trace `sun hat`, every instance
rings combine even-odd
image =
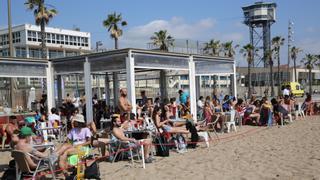
[[[31,128],[26,126],[25,126],[21,128],[19,134],[21,136],[25,136],[23,137],[30,136],[34,135],[34,133],[33,133]]]
[[[85,123],[84,116],[80,114],[75,115],[72,119],[72,120],[76,122]]]

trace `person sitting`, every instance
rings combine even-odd
[[[173,133],[178,133],[187,134],[190,132],[187,130],[183,127],[173,127],[169,125],[170,119],[165,118],[161,118],[162,111],[160,107],[155,107],[153,113],[152,118],[155,124],[158,129],[162,129],[164,132]]]
[[[113,116],[111,122],[112,120],[112,139],[114,140],[125,141],[129,142],[128,146],[131,148],[138,147],[138,142],[137,140],[133,138],[129,138],[125,136],[124,131],[121,127],[121,121],[119,117],[117,116]],[[151,139],[142,139],[144,150],[145,163],[151,163],[152,161],[151,157],[149,157],[152,141]],[[127,147],[122,147],[125,148],[129,148]]]
[[[272,111],[272,106],[270,102],[268,101],[266,97],[263,97],[261,101],[261,105],[262,103],[260,113],[261,116],[260,121],[260,125],[265,125],[267,124],[269,119],[271,115],[270,111],[271,113]]]
[[[14,148],[23,152],[26,153],[26,160],[31,170],[35,170],[36,169],[38,164],[38,159],[36,158],[46,158],[50,155],[48,151],[42,152],[39,151],[32,146],[32,136],[34,135],[31,128],[27,127],[22,127],[19,132],[18,139],[18,141]],[[67,147],[65,146],[60,148],[59,148],[52,153],[51,156],[56,156],[56,158],[61,155],[64,154],[67,149]],[[62,164],[64,161],[65,160],[60,158],[59,160],[59,164]]]
[[[73,117],[74,126],[71,130],[67,136],[68,140],[71,143],[65,144],[62,146],[66,148],[66,149],[65,153],[60,156],[60,159],[62,159],[62,163],[60,165],[61,168],[64,169],[67,167],[66,160],[67,162],[67,157],[78,153],[79,148],[84,151],[88,151],[88,147],[90,146],[92,141],[91,140],[92,134],[90,130],[87,126],[86,124],[83,116],[79,114],[78,114]]]
[[[303,104],[303,108],[305,111],[307,116],[309,114],[310,116],[314,114],[314,104],[312,100],[312,96],[309,94],[308,94],[306,99],[305,100]]]

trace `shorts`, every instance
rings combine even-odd
[[[172,127],[167,125],[163,125],[163,127],[162,127],[165,132],[168,132],[172,130]]]

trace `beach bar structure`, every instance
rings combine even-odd
[[[237,93],[236,86],[236,68],[234,59],[222,57],[203,56],[190,54],[184,54],[149,50],[133,49],[130,48],[126,49],[122,49],[70,57],[61,58],[49,60],[48,64],[47,79],[48,87],[47,85],[48,109],[55,107],[54,86],[55,79],[57,80],[58,100],[57,102],[61,102],[62,98],[61,76],[73,74],[83,74],[85,83],[86,115],[87,121],[89,122],[93,120],[92,88],[91,79],[91,74],[107,74],[111,73],[113,77],[114,100],[116,105],[116,103],[119,91],[119,83],[117,74],[121,73],[125,73],[126,84],[129,100],[132,104],[133,108],[133,113],[136,113],[135,73],[143,71],[158,70],[160,71],[160,88],[162,97],[166,95],[165,88],[166,90],[165,75],[162,70],[180,70],[187,71],[189,76],[189,91],[191,106],[191,113],[195,119],[196,117],[196,102],[199,95],[200,83],[199,76],[223,73],[228,73],[232,74],[232,93],[235,97]],[[106,102],[108,105],[110,100],[108,75],[105,75],[105,92]]]

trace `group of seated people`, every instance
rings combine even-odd
[[[30,168],[35,170],[38,161],[35,157],[41,158],[50,156],[55,156],[58,161],[59,168],[63,169],[63,175],[68,176],[66,169],[68,166],[68,157],[78,153],[80,147],[95,147],[101,149],[101,156],[108,156],[107,145],[115,141],[126,142],[124,148],[134,148],[143,145],[144,151],[145,163],[151,163],[152,159],[150,156],[152,141],[151,137],[145,137],[138,140],[134,138],[126,136],[125,132],[135,124],[143,122],[147,116],[151,118],[156,127],[157,131],[172,134],[190,134],[190,130],[186,129],[186,122],[175,121],[178,117],[182,117],[189,114],[188,119],[193,119],[190,115],[190,99],[187,97],[178,104],[174,98],[161,100],[157,99],[154,103],[145,97],[145,92],[142,93],[143,103],[139,104],[137,108],[137,115],[132,118],[131,114],[132,106],[128,100],[126,90],[122,89],[120,92],[119,104],[120,114],[111,116],[111,136],[107,138],[99,138],[97,135],[97,129],[94,122],[87,123],[85,118],[75,107],[70,116],[70,127],[67,136],[67,141],[57,146],[53,152],[50,152],[46,149],[37,149],[32,146],[38,142],[39,136],[37,136],[37,124],[46,122],[48,127],[56,127],[60,125],[64,125],[61,119],[59,111],[55,108],[51,108],[51,112],[48,116],[37,113],[33,121],[26,122],[25,126],[19,125],[16,119],[12,117],[9,123],[6,127],[5,131],[11,138],[11,147],[31,155],[26,157]],[[293,97],[285,96],[272,99],[270,103],[265,96],[260,101],[253,96],[249,102],[226,95],[221,102],[216,96],[212,97],[208,96],[204,99],[201,95],[197,103],[198,111],[198,116],[207,124],[217,120],[215,129],[224,132],[224,125],[227,120],[226,112],[236,110],[236,119],[242,120],[242,124],[246,124],[265,125],[270,122],[270,117],[278,123],[284,118],[288,117],[292,122],[292,112],[297,109],[297,103]],[[311,115],[313,114],[311,96],[308,96],[302,108]],[[201,130],[201,125],[195,125],[197,130]]]
[[[240,98],[236,99],[227,95],[223,98],[222,102],[215,96],[212,97],[208,96],[204,99],[201,95],[197,103],[197,111],[199,119],[204,119],[208,123],[218,120],[216,127],[218,131],[224,131],[224,124],[227,120],[225,114],[231,110],[236,110],[236,119],[238,123],[255,125],[266,125],[275,121],[276,123],[281,124],[281,120],[288,119],[291,123],[293,119],[299,118],[295,112],[299,110],[299,106],[307,115],[314,115],[314,104],[311,99],[311,95],[307,95],[307,96],[303,104],[299,104],[295,98],[295,97],[286,95],[284,96],[279,96],[278,98],[274,98],[269,101],[266,97],[262,97],[261,100],[257,99],[255,95],[247,102]]]

